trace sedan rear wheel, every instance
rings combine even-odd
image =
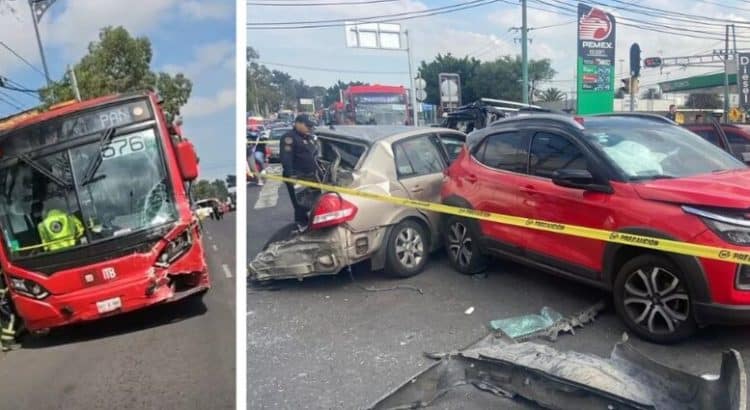
[[[395,226],[392,230],[387,245],[388,247],[386,257],[386,271],[389,275],[397,277],[408,277],[413,276],[421,272],[427,261],[429,249],[427,239],[424,228],[417,222],[410,220],[405,220]]]
[[[681,272],[670,260],[663,256],[646,254],[635,258],[623,265],[615,283],[615,305],[618,312],[629,328],[643,338],[658,343],[671,343],[679,341],[693,334],[697,327],[692,314],[692,300],[686,283]]]

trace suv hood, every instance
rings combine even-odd
[[[645,182],[633,183],[632,186],[639,196],[645,199],[677,203],[689,205],[698,205],[715,207],[745,209],[750,208],[750,170],[743,170],[726,171],[683,178],[654,180]]]

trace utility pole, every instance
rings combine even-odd
[[[34,27],[39,50],[47,84],[48,87],[51,86],[51,80],[42,44],[38,27],[38,20],[42,17],[36,13],[34,6],[34,0],[29,0],[28,2]]]
[[[725,39],[724,62],[724,92],[723,115],[722,120],[726,122],[729,109],[729,75],[728,70],[729,66],[728,62],[729,52],[729,31],[730,25],[725,25]]]
[[[528,53],[527,44],[528,40],[527,13],[527,0],[521,0],[522,8],[522,24],[521,31],[522,53],[522,101],[525,105],[529,103],[528,86],[529,86],[528,71]]]
[[[69,74],[70,72],[71,81],[75,96],[76,96],[76,100],[80,102],[81,101],[81,97],[80,92],[78,86],[76,75],[74,69],[70,66],[68,66]]]

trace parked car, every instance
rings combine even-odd
[[[546,114],[507,119],[470,135],[465,148],[447,171],[441,201],[451,205],[545,221],[603,229],[623,234],[636,234],[746,251],[750,244],[750,171],[745,164],[680,126],[657,119],[642,117],[614,116],[575,118]],[[489,256],[499,256],[524,263],[562,276],[612,291],[615,309],[629,329],[641,337],[659,343],[675,342],[691,335],[702,324],[750,324],[750,266],[659,251],[538,230],[451,216],[444,218],[444,244],[454,269],[466,274],[483,270]]]
[[[335,274],[350,265],[369,260],[372,270],[384,269],[386,274],[397,277],[408,277],[420,273],[428,260],[430,251],[440,247],[439,232],[440,215],[412,208],[335,193],[318,193],[310,200],[303,199],[311,190],[301,190],[297,197],[300,202],[311,203],[310,224],[302,233],[291,224],[279,230],[249,265],[249,279],[259,281]],[[335,130],[325,129],[317,133],[324,182],[368,192],[426,201],[439,202],[443,173],[451,161],[446,145],[465,142],[465,135],[454,130],[438,128],[418,128],[402,126],[339,126]]]
[[[277,127],[270,130],[268,139],[272,142],[269,144],[270,154],[270,162],[278,162],[280,159],[279,155],[280,151],[280,141],[283,136],[288,132],[293,129],[290,127]]]
[[[215,198],[209,198],[196,201],[196,208],[200,211],[199,215],[203,214],[207,214],[213,219],[217,220],[222,219],[225,212],[225,208],[219,200]]]
[[[750,125],[746,124],[723,124],[716,122],[710,123],[684,125],[685,127],[720,148],[730,153],[745,163],[750,163]]]

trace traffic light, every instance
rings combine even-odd
[[[619,91],[625,94],[629,94],[630,92],[630,78],[623,78],[622,80],[623,86],[619,88]]]
[[[633,77],[638,77],[640,73],[641,59],[641,51],[638,43],[633,43],[630,49],[630,75]]]
[[[623,84],[623,86],[618,90],[621,92],[625,94],[630,94],[631,90],[631,78],[625,78],[621,80]],[[634,95],[637,95],[639,91],[639,79],[637,78],[633,78],[633,87],[632,91]]]
[[[660,67],[662,64],[662,59],[659,57],[651,57],[643,59],[643,63],[644,67],[653,68]]]

